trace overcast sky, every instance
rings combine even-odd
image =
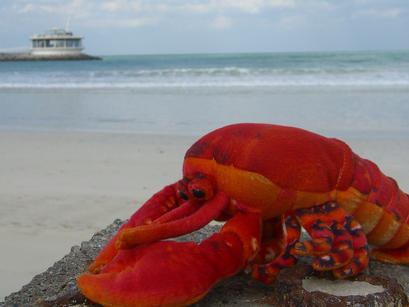
[[[254,52],[287,51],[356,50],[409,49],[409,0],[237,0],[164,0],[160,1],[138,0],[0,0],[0,50],[11,48],[29,46],[28,37],[52,27],[65,27],[67,19],[70,18],[70,31],[84,36],[85,52],[95,54],[205,53],[210,52]]]

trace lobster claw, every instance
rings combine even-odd
[[[201,243],[187,242],[162,241],[141,245],[130,249],[120,250],[115,258],[97,275],[86,273],[81,275],[78,280],[79,287],[83,294],[91,300],[106,306],[186,306],[199,300],[220,280],[237,273],[249,260],[253,259],[259,248],[261,237],[261,216],[257,213],[238,213],[225,224],[220,233],[216,233]]]
[[[204,203],[199,203],[187,201],[180,204],[176,194],[177,183],[166,187],[156,194],[141,207],[108,243],[98,255],[88,269],[92,273],[98,273],[109,263],[114,259],[120,249],[128,249],[142,244],[149,243],[189,233],[199,229],[203,227],[220,215],[223,210],[229,203],[228,197],[222,192],[217,193],[212,199]]]
[[[174,183],[165,187],[160,191],[152,196],[141,208],[132,215],[128,222],[123,225],[120,229],[120,231],[126,229],[153,223],[153,221],[162,221],[164,217],[169,216],[173,211],[180,206],[182,201],[179,199],[177,191],[178,187],[178,183]],[[97,273],[101,271],[107,263],[108,264],[117,255],[118,250],[115,246],[119,233],[113,237],[98,255],[88,269],[92,273]],[[188,215],[196,208],[189,206],[185,207],[183,211],[176,209],[181,215],[185,214]]]

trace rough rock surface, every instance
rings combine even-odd
[[[371,261],[369,267],[363,274],[340,283],[332,278],[331,274],[326,272],[315,272],[308,263],[309,259],[300,259],[298,264],[281,272],[274,284],[270,285],[265,285],[249,279],[242,273],[218,283],[195,307],[210,306],[372,306],[409,306],[407,295],[409,294],[409,266],[391,265]],[[78,290],[76,283],[76,279],[86,268],[101,249],[118,229],[123,222],[118,219],[105,229],[95,234],[90,241],[82,242],[80,246],[74,246],[69,254],[57,262],[45,272],[35,276],[31,282],[23,287],[20,291],[7,296],[0,306],[99,306],[87,300]],[[192,240],[198,242],[217,230],[218,226],[208,226],[194,233],[180,238],[180,240]],[[360,295],[356,293],[356,281],[369,287],[363,287]],[[338,291],[336,296],[329,289],[333,286]],[[363,293],[369,288],[371,293]],[[323,279],[326,287],[322,287]]]

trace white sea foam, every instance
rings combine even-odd
[[[0,72],[0,127],[79,130],[116,131],[133,131],[155,133],[169,132],[179,134],[189,133],[200,134],[204,131],[229,123],[242,121],[267,122],[299,126],[309,129],[349,132],[376,131],[380,133],[409,134],[409,103],[409,52],[363,52],[347,53],[308,54],[196,55],[108,57],[102,61],[27,63],[3,63]]]
[[[249,68],[231,67],[211,68],[187,68],[126,70],[78,71],[24,72],[0,73],[0,88],[129,88],[156,88],[215,87],[282,87],[315,86],[349,86],[354,87],[363,86],[367,87],[390,86],[409,86],[409,70],[353,67],[320,67],[268,68]]]

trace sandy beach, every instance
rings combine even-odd
[[[179,179],[184,152],[196,138],[191,137],[127,134],[111,134],[76,132],[55,132],[9,131],[0,131],[0,240],[2,244],[2,252],[0,256],[0,300],[10,293],[18,290],[36,274],[42,272],[54,262],[70,251],[70,247],[90,238],[94,232],[104,227],[117,218],[127,218],[148,198],[162,187]],[[396,179],[403,190],[409,191],[409,139],[401,137],[380,138],[376,137],[344,138],[356,153],[377,163],[384,173]]]
[[[0,301],[8,294],[19,289],[36,274],[41,272],[70,251],[70,247],[90,238],[93,233],[109,224],[116,218],[127,218],[150,196],[166,184],[176,181],[181,175],[181,166],[184,152],[192,141],[191,137],[179,137],[119,134],[101,134],[50,132],[28,132],[0,131],[0,237],[2,251],[0,258]]]

